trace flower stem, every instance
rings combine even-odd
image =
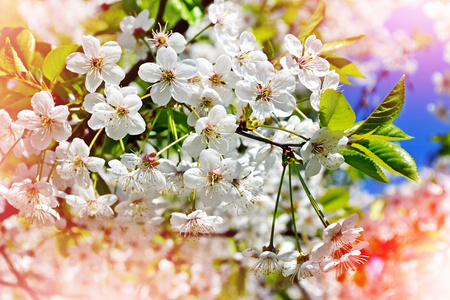
[[[91,150],[95,142],[99,136],[103,129],[104,128],[100,128],[94,137],[89,146],[89,150]]]
[[[158,156],[165,151],[171,147],[187,137],[191,133],[188,133],[181,137],[176,140],[162,149],[158,152],[157,152],[156,156]]]
[[[268,247],[269,249],[273,249],[274,247],[273,243],[274,235],[275,223],[276,219],[276,215],[278,207],[279,201],[281,194],[281,190],[285,172],[286,168],[286,165],[283,165],[283,168],[279,186],[278,190],[277,197],[273,214],[272,228],[271,229],[270,243]]]
[[[126,151],[125,146],[123,140],[124,139],[120,139],[119,141],[123,152],[124,154]]]
[[[267,125],[261,124],[263,125],[258,125],[258,127],[271,128],[271,129],[280,130],[284,131],[299,137],[305,140],[310,140],[310,139],[299,134],[293,131],[278,127],[274,126]]]
[[[294,232],[295,237],[298,251],[301,253],[302,253],[302,251],[300,243],[296,226],[295,218],[294,207],[292,191],[292,185],[291,178],[292,168],[292,164],[289,164],[289,185],[290,197],[291,213],[292,221]]]
[[[311,203],[311,204],[322,222],[325,228],[329,226],[330,224],[318,205],[318,204],[312,195],[303,178],[301,175],[300,171],[298,169],[296,165],[295,168],[296,169],[300,180],[302,184],[303,188]]]
[[[209,23],[207,26],[198,33],[186,43],[186,47],[188,45],[195,40],[206,30],[214,25],[213,23]]]

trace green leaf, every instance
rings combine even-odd
[[[369,133],[362,135],[355,134],[351,136],[355,138],[359,138],[363,137],[366,139],[376,139],[380,140],[393,141],[408,140],[414,138],[407,134],[402,131],[401,129],[396,126],[392,124],[387,125],[379,128],[375,130],[371,133]]]
[[[359,150],[368,156],[376,162],[382,167],[391,172],[398,174],[415,182],[421,184],[421,180],[419,176],[418,170],[414,160],[407,152],[398,145],[382,140],[369,140],[365,139],[352,144],[353,147]]]
[[[323,211],[326,212],[333,212],[343,208],[347,206],[349,201],[349,190],[341,187],[334,187],[329,189],[319,198],[318,197],[318,202],[323,205]]]
[[[267,56],[269,60],[272,59],[273,56],[275,52],[272,44],[270,40],[267,40],[264,44],[263,52],[264,50],[264,52]]]
[[[376,180],[382,182],[387,183],[390,181],[386,177],[384,173],[374,160],[369,157],[363,153],[357,150],[353,149],[344,149],[339,152],[344,156],[344,158],[346,163],[350,165]]]
[[[18,35],[16,39],[18,47],[17,51],[19,56],[26,67],[29,69],[33,60],[34,53],[36,46],[35,38],[31,32],[25,29],[18,34]]]
[[[393,122],[397,117],[401,111],[404,103],[405,94],[404,75],[403,75],[399,82],[395,86],[387,96],[365,121],[364,121],[352,132],[355,134],[364,134],[378,128],[387,126]]]
[[[339,75],[339,81],[344,84],[348,85],[353,86],[353,85],[349,80],[345,73],[342,70],[330,63],[330,71],[333,70]]]
[[[325,4],[323,0],[321,0],[318,6],[307,24],[302,30],[298,36],[298,39],[301,41],[306,38],[310,36],[321,23],[323,20],[325,16]]]
[[[61,46],[54,49],[46,56],[44,61],[43,68],[43,73],[46,78],[53,82],[56,77],[63,71],[66,64],[65,60],[68,55],[74,52],[78,49],[78,45],[74,44],[74,45]]]
[[[337,91],[329,89],[322,94],[319,112],[319,118],[322,126],[330,128],[332,130],[344,130],[350,128],[354,123],[356,119],[355,113],[350,105],[345,98],[341,91]]]
[[[136,0],[122,0],[122,5],[125,12],[129,15],[138,15],[141,10]]]
[[[7,36],[6,41],[5,51],[3,59],[4,59],[4,64],[3,64],[5,71],[12,75],[23,72],[27,72],[27,70],[22,61],[18,55],[16,50],[12,47],[9,37],[8,38]]]
[[[327,61],[336,68],[340,70],[344,74],[350,76],[356,77],[365,78],[364,76],[357,68],[352,62],[345,58],[332,54],[326,54],[324,56]]]
[[[199,25],[203,18],[203,14],[201,6],[201,1],[193,0],[169,0],[167,5],[172,8],[177,12],[178,12],[182,19],[186,21],[191,25]],[[166,14],[165,17],[169,17]]]
[[[324,53],[334,51],[338,49],[346,47],[365,38],[365,35],[358,35],[360,36],[356,36],[345,39],[335,41],[331,42],[325,43],[322,48],[321,53]]]

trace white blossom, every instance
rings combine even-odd
[[[338,153],[341,150],[347,145],[348,139],[343,133],[342,131],[333,131],[325,127],[317,131],[311,139],[302,147],[301,152],[302,156],[306,161],[310,156],[311,158],[306,167],[305,174],[307,178],[318,174],[322,165],[331,170],[337,169],[344,161],[344,157]]]
[[[87,95],[83,104],[86,110],[92,114],[88,124],[91,129],[96,130],[102,128],[106,128],[106,133],[111,139],[118,140],[124,138],[127,134],[134,135],[140,134],[145,131],[146,125],[145,121],[138,112],[142,105],[142,101],[138,95],[136,89],[131,87],[121,88],[114,86],[107,86],[105,89],[106,100],[103,95],[96,93]]]
[[[89,171],[94,172],[99,172],[103,167],[105,162],[104,159],[93,157],[89,157],[89,148],[83,140],[75,137],[74,140],[70,143],[64,141],[60,143],[56,150],[56,154],[59,164],[56,170],[60,175],[62,179],[67,180],[74,179],[75,183],[84,188],[88,188],[91,183]]]
[[[92,186],[87,189],[78,188],[78,195],[67,195],[66,200],[67,204],[68,204],[76,209],[79,217],[81,218],[85,218],[94,216],[99,217],[110,217],[115,214],[110,206],[112,205],[118,200],[116,195],[110,194],[99,196],[97,195]]]
[[[68,107],[64,105],[56,106],[50,93],[46,91],[42,91],[33,95],[31,102],[33,111],[27,110],[23,110],[19,112],[18,116],[17,124],[21,125],[31,131],[31,144],[39,150],[43,150],[48,147],[53,139],[60,142],[65,140],[72,134],[72,130],[67,119],[69,112]]]
[[[173,212],[171,215],[170,223],[173,228],[185,237],[188,236],[193,236],[206,235],[210,236],[215,233],[214,224],[221,224],[224,220],[219,216],[207,216],[206,212],[200,210],[196,210],[188,214]]]
[[[156,63],[144,63],[139,68],[138,75],[143,81],[154,83],[152,86],[150,91],[152,100],[157,104],[161,106],[166,105],[172,97],[179,102],[183,103],[191,97],[192,93],[192,89],[187,80],[192,77],[198,72],[194,61],[190,59],[186,59],[182,61],[178,61],[178,57],[176,51],[170,47],[165,48],[163,47],[158,50],[156,58]]]
[[[95,92],[102,82],[103,81],[112,85],[118,85],[125,78],[125,73],[122,68],[116,64],[120,58],[122,51],[117,42],[111,41],[107,42],[101,46],[99,40],[92,36],[84,36],[82,39],[82,46],[85,53],[76,52],[69,55],[66,60],[67,69],[78,74],[83,74],[87,73],[86,78],[86,89],[90,92]]]

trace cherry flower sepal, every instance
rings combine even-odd
[[[83,74],[87,73],[85,82],[86,88],[89,92],[95,92],[102,82],[103,81],[112,85],[119,85],[125,76],[124,70],[116,64],[121,57],[122,51],[117,42],[111,41],[107,42],[101,46],[99,40],[92,36],[84,36],[82,39],[82,45],[84,53],[76,52],[69,55],[66,59],[66,68],[71,71],[78,74]]]
[[[214,224],[221,224],[224,220],[219,216],[207,216],[206,212],[202,210],[196,210],[188,214],[173,212],[175,213],[171,213],[171,217],[170,221],[172,228],[179,232],[180,235],[187,236],[194,236],[205,235],[211,236],[215,233]]]

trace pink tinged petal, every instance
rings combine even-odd
[[[198,58],[195,60],[198,70],[199,74],[203,77],[210,77],[214,71],[213,72],[213,67],[212,63],[207,60],[203,58]]]
[[[314,176],[318,174],[320,172],[321,166],[321,165],[317,156],[313,156],[312,158],[307,165],[305,171],[305,176],[308,177]]]
[[[160,68],[157,64],[153,63],[144,63],[139,67],[138,76],[144,81],[153,83],[159,81],[162,77],[162,73]]]
[[[125,78],[125,73],[123,69],[119,66],[114,64],[114,65],[104,65],[101,71],[101,76],[106,83],[113,85],[119,85],[121,81]]]
[[[35,112],[28,110],[21,110],[17,116],[18,120],[15,122],[18,124],[26,128],[26,129],[33,130],[40,127],[40,126],[42,122],[41,118],[36,115]]]
[[[40,131],[35,131],[31,136],[31,142],[34,147],[38,150],[40,151],[46,149],[50,144],[52,140],[52,136],[48,134],[45,134],[43,130],[38,130]]]
[[[99,197],[97,201],[102,204],[108,206],[110,206],[114,204],[118,199],[116,195],[108,194],[109,195],[104,195]]]
[[[45,91],[41,91],[33,95],[31,102],[33,109],[37,114],[46,116],[54,107],[55,105],[53,98],[49,92]]]
[[[50,114],[53,120],[62,121],[66,121],[68,116],[69,116],[69,112],[68,107],[64,105],[60,105],[53,108],[50,112]]]
[[[215,66],[214,64],[213,69],[214,73],[219,74],[228,74],[231,70],[231,58],[227,55],[221,55],[217,60]]]
[[[88,157],[86,160],[86,167],[92,172],[99,172],[103,167],[105,163],[105,160],[101,158],[93,157]]]
[[[88,72],[91,66],[90,61],[84,53],[76,52],[67,56],[66,61],[65,59],[66,64],[66,68],[72,72],[79,74],[84,74]]]
[[[300,41],[294,35],[290,34],[289,34],[285,36],[284,40],[286,49],[290,52],[289,53],[297,57],[301,57],[302,55],[303,46],[302,45]]]
[[[165,84],[161,82],[160,82],[158,83],[157,83],[152,86],[150,91],[152,100],[157,104],[161,106],[163,106],[170,102],[171,96],[171,88]]]
[[[95,92],[102,82],[103,80],[99,71],[97,70],[90,70],[87,75],[85,85],[87,90],[92,93]]]
[[[117,62],[120,58],[122,53],[122,50],[118,43],[114,41],[110,41],[103,44],[100,49],[100,56],[104,59],[104,63],[107,64],[113,64]]]
[[[69,195],[64,199],[66,199],[66,203],[70,205],[71,206],[78,208],[83,207],[88,202],[82,198],[78,196],[73,195]]]
[[[173,70],[178,59],[178,58],[177,54],[173,48],[170,47],[164,48],[165,47],[158,49],[157,54],[156,63],[166,70]]]
[[[353,229],[356,225],[359,219],[359,215],[356,213],[353,214],[346,218],[342,224],[342,229],[340,230],[345,231],[351,229]]]
[[[207,146],[202,143],[202,138],[203,137],[198,134],[194,133],[194,134],[189,135],[184,142],[182,147],[190,156],[194,157],[198,157],[201,151],[205,149],[206,147]]]
[[[192,95],[192,90],[191,86],[187,82],[175,81],[172,85],[171,94],[174,99],[181,103],[183,103],[189,99]]]
[[[83,106],[84,107],[86,111],[92,114],[94,105],[98,103],[105,103],[106,101],[105,97],[101,94],[97,93],[90,93],[84,97]]]
[[[78,173],[75,180],[77,185],[78,185],[83,188],[87,188],[89,187],[91,182],[89,174],[89,172],[85,171],[84,172]]]
[[[256,39],[254,35],[253,34],[246,31],[242,32],[239,39],[240,45],[240,49],[244,52],[248,52],[254,50],[254,49],[256,46]]]
[[[83,36],[82,39],[82,45],[84,53],[86,54],[88,58],[97,57],[100,55],[100,49],[101,49],[99,40],[92,36]]]
[[[327,228],[324,229],[323,234],[323,239],[326,244],[330,244],[329,243],[332,239],[335,236],[340,232],[342,227],[340,223],[332,223],[334,224],[330,224]]]
[[[317,39],[315,35],[312,35],[308,37],[305,42],[305,51],[304,55],[306,56],[310,55],[314,56],[318,56],[320,53],[322,49],[322,42],[318,39]]]
[[[321,268],[323,272],[328,272],[335,268],[336,266],[340,264],[340,260],[334,259],[332,259],[323,263],[321,263]]]
[[[185,48],[186,43],[187,43],[185,38],[184,37],[184,36],[177,32],[174,32],[169,38],[168,44],[174,49],[176,53],[182,53]]]
[[[70,136],[72,133],[72,129],[68,121],[64,121],[64,122],[55,123],[54,126],[54,131],[52,131],[52,135],[55,140],[59,142],[62,141],[67,140]]]
[[[190,59],[186,59],[184,60],[176,63],[175,68],[175,72],[177,76],[177,78],[190,78],[194,76],[198,73],[198,70],[194,60]]]

